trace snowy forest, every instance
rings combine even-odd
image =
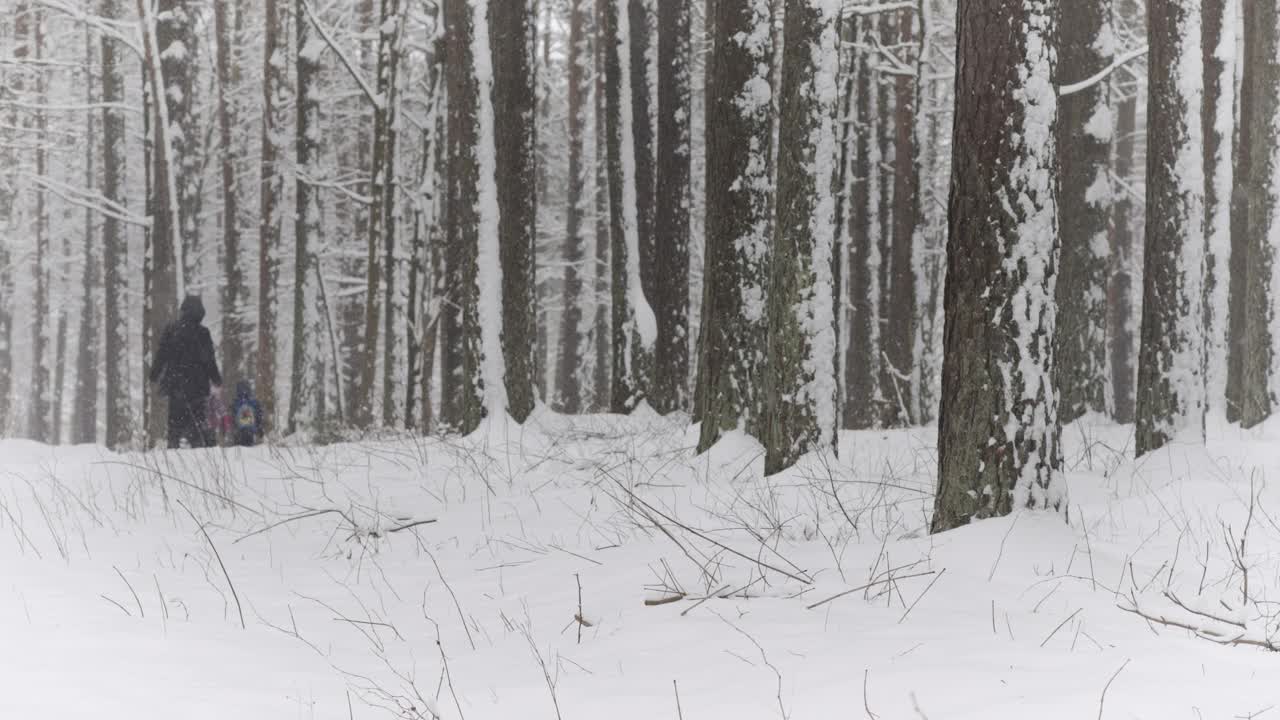
[[[13,531],[12,560],[42,578],[35,556],[104,553],[121,564],[64,571],[92,588],[89,617],[178,623],[175,586],[202,641],[223,649],[220,628],[267,629],[252,646],[309,664],[312,717],[355,718],[352,701],[404,719],[502,717],[530,702],[546,717],[679,717],[783,717],[846,717],[846,702],[875,717],[1016,718],[1041,689],[1048,719],[1152,710],[1161,717],[1257,717],[1275,696],[1255,651],[1280,651],[1280,529],[1269,512],[1280,380],[1280,0],[0,0],[0,538]],[[212,391],[254,400],[246,446],[174,451],[174,399],[160,372],[177,327],[203,321],[216,363]],[[680,631],[655,620],[670,604],[702,634],[686,657]],[[159,542],[184,546],[200,568],[160,556]],[[935,652],[967,666],[938,684]],[[860,632],[835,650],[825,632]],[[219,668],[227,688],[252,682]],[[826,612],[807,625],[787,613]],[[155,714],[175,711],[147,691]],[[115,522],[146,529],[131,541]]]

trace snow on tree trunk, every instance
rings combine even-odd
[[[306,15],[305,0],[296,0],[294,5],[296,53],[295,82],[295,191],[293,328],[291,370],[291,389],[287,431],[290,435],[300,430],[313,430],[320,418],[316,417],[323,385],[317,382],[315,367],[320,361],[322,332],[316,283],[318,259],[313,248],[320,239],[321,212],[319,191],[313,184],[322,172],[319,164],[320,142],[320,105],[316,85],[321,70],[320,59],[325,47]]]
[[[596,80],[594,92],[595,121],[594,125],[595,173],[595,228],[594,315],[592,329],[593,349],[592,398],[591,409],[595,412],[608,412],[611,408],[612,345],[613,341],[611,318],[612,303],[610,297],[611,205],[608,174],[608,131],[606,105],[606,75],[605,68],[606,46],[604,31],[604,13],[612,0],[595,0],[593,57]]]
[[[274,427],[273,419],[280,416],[276,400],[276,349],[280,254],[284,200],[284,144],[285,121],[283,115],[287,102],[287,43],[282,46],[279,42],[285,38],[284,15],[278,0],[265,0],[262,131],[260,177],[260,210],[259,221],[257,342],[255,350],[255,391],[263,407],[269,428]]]
[[[239,3],[217,2],[214,6],[214,22],[217,47],[215,58],[217,81],[217,101],[222,209],[222,264],[220,360],[224,377],[229,385],[250,376],[250,369],[245,366],[246,324],[244,320],[249,294],[241,247],[239,188],[236,178],[237,149],[233,137],[240,118],[232,98],[233,84],[239,73],[233,70],[233,45],[232,22],[227,13],[238,15],[242,10]]]
[[[587,191],[586,135],[590,119],[590,53],[587,34],[591,10],[588,0],[572,0],[569,8],[568,67],[568,196],[566,210],[566,227],[562,257],[564,265],[563,303],[556,371],[554,407],[566,413],[577,413],[583,409],[583,378],[581,369],[585,361],[584,354],[586,339],[583,329],[584,303],[584,280],[593,277],[585,257],[588,246],[587,221],[590,211],[590,198]]]
[[[768,334],[764,413],[765,472],[774,473],[791,466],[804,453],[827,448],[835,452],[839,418],[836,374],[837,336],[836,332],[835,239],[836,224],[834,186],[837,157],[835,115],[838,99],[838,43],[836,21],[840,5],[834,0],[786,0],[779,104],[777,210],[767,310]]]
[[[400,132],[400,100],[401,94],[400,63],[405,30],[404,7],[401,0],[390,0],[383,3],[379,33],[379,55],[377,77],[377,95],[380,101],[382,129],[378,130],[379,115],[375,114],[375,134],[382,145],[380,157],[375,149],[372,190],[375,200],[372,210],[379,213],[371,224],[370,251],[379,240],[383,250],[381,274],[383,289],[381,315],[383,326],[382,383],[381,418],[383,427],[395,427],[399,416],[396,399],[399,395],[396,388],[402,377],[400,370],[396,326],[401,314],[397,285],[399,265],[397,251],[401,205],[398,201],[398,167]],[[380,237],[374,238],[375,226]],[[370,298],[377,303],[376,293]]]
[[[629,0],[606,0],[603,33],[605,64],[606,123],[610,211],[612,324],[610,409],[618,414],[630,411],[645,396],[652,350],[656,339],[656,322],[641,285],[636,156],[632,95],[629,15],[624,4]]]
[[[1205,172],[1205,225],[1208,247],[1205,284],[1207,354],[1206,377],[1209,408],[1220,411],[1225,407],[1227,381],[1230,271],[1231,267],[1230,198],[1233,185],[1232,145],[1235,122],[1235,57],[1237,48],[1235,26],[1238,7],[1235,0],[1204,0],[1202,10],[1203,17],[1202,50],[1204,69],[1204,97],[1202,118],[1205,139],[1203,147]]]
[[[70,441],[75,444],[94,444],[97,440],[97,429],[99,374],[98,370],[100,315],[98,309],[102,291],[98,249],[99,244],[94,236],[95,211],[87,206],[84,210],[83,263],[80,289],[82,293],[79,316],[75,376],[75,390]],[[94,113],[89,112],[86,119],[86,139],[84,151],[85,188],[96,188],[96,154],[99,135]],[[93,69],[96,49],[91,32],[85,31],[85,68]],[[95,86],[87,81],[84,88],[86,105],[92,106],[95,98]],[[0,428],[4,422],[0,416]]]
[[[486,72],[492,79],[492,140],[495,147],[494,166],[496,175],[482,176],[482,182],[496,181],[496,208],[481,208],[481,212],[499,213],[498,230],[501,286],[487,291],[491,301],[495,294],[500,308],[502,371],[505,383],[504,411],[521,423],[532,413],[536,400],[535,342],[538,334],[535,265],[536,221],[538,196],[535,118],[537,100],[534,50],[535,46],[534,10],[529,0],[500,0],[489,5],[493,66]],[[490,402],[491,414],[498,418],[499,409]],[[493,347],[485,346],[486,357]]]
[[[714,2],[714,16],[708,19],[714,40],[709,62],[706,116],[706,238],[697,416],[702,420],[698,452],[706,451],[726,431],[742,428],[759,437],[762,427],[763,361],[767,335],[766,302],[769,250],[773,224],[772,184],[769,163],[772,140],[772,106],[771,65],[773,54],[771,11],[769,0],[747,0],[743,2]]]
[[[1198,0],[1152,0],[1149,6],[1150,45],[1148,94],[1147,197],[1143,309],[1137,395],[1136,453],[1142,455],[1175,440],[1203,441],[1206,392],[1204,368],[1205,350],[1203,299],[1205,254],[1204,229],[1204,177],[1200,107],[1203,81]]]
[[[120,448],[128,444],[132,427],[128,351],[131,346],[128,319],[130,265],[128,261],[128,245],[122,221],[113,213],[103,217],[102,238],[105,298],[103,304],[105,383],[105,441],[108,447]],[[104,34],[101,38],[101,75],[103,180],[102,193],[105,200],[121,208],[126,207],[127,161],[126,118],[118,106],[124,101],[124,79],[121,74],[116,40]],[[120,0],[102,0],[100,12],[104,18],[121,18]]]
[[[1255,20],[1256,8],[1254,2],[1244,2],[1242,7],[1243,27],[1241,51],[1245,60],[1240,63],[1241,72],[1238,109],[1240,117],[1233,162],[1234,172],[1230,214],[1230,244],[1227,338],[1226,418],[1234,423],[1242,418],[1244,403],[1244,369],[1246,346],[1246,317],[1249,313],[1247,302],[1250,202],[1248,189],[1252,182],[1253,150],[1251,120],[1253,110],[1257,69],[1248,59],[1254,54],[1260,30]]]
[[[942,393],[939,423],[939,482],[932,528],[937,533],[982,518],[1006,514],[1016,507],[1065,509],[1065,489],[1053,468],[1058,459],[1056,394],[1052,385],[1055,274],[1058,252],[1056,217],[1056,107],[1053,5],[1045,0],[1028,0],[1012,8],[999,0],[959,0],[957,35],[956,109],[945,304],[946,321]],[[1007,11],[1013,16],[998,24],[987,20]]]
[[[1061,98],[1058,131],[1061,195],[1057,213],[1061,236],[1061,258],[1056,294],[1058,317],[1054,351],[1056,359],[1054,384],[1060,393],[1059,420],[1065,425],[1090,412],[1107,411],[1106,290],[1109,249],[1108,236],[1112,196],[1110,167],[1113,121],[1107,83],[1100,82]],[[1059,31],[1059,87],[1087,80],[1112,64],[1117,42],[1111,24],[1111,0],[1085,0],[1063,15]]]
[[[688,409],[689,361],[689,304],[691,141],[691,65],[692,61],[691,10],[689,0],[659,0],[657,9],[658,25],[658,109],[655,244],[655,291],[652,299],[657,325],[657,339],[654,355],[653,382],[650,393],[655,410],[666,413]]]
[[[50,442],[52,438],[51,380],[48,336],[50,319],[49,279],[49,222],[45,191],[36,194],[35,225],[35,249],[32,271],[35,282],[34,312],[31,320],[32,378],[28,425],[30,438],[40,442]],[[34,12],[30,22],[31,27],[28,39],[31,55],[38,63],[44,56],[43,13]],[[42,144],[36,149],[36,176],[44,178],[48,171],[48,153],[46,145]],[[35,112],[35,129],[39,137],[47,136],[48,118],[44,110],[38,108]],[[48,103],[45,77],[42,73],[37,75],[35,91],[40,105]]]
[[[879,229],[876,208],[879,202],[879,147],[875,130],[878,93],[873,89],[876,55],[870,48],[874,30],[874,20],[857,16],[851,22],[854,28],[854,49],[852,73],[854,80],[851,155],[850,192],[846,222],[848,229],[847,310],[849,333],[845,343],[844,378],[845,389],[843,424],[850,429],[866,429],[879,424],[881,399],[879,388],[881,356],[880,349],[880,260]]]
[[[1280,95],[1280,7],[1275,0],[1259,0],[1252,11],[1257,33],[1247,61],[1254,68],[1251,115],[1244,120],[1250,124],[1250,140],[1254,154],[1249,186],[1247,285],[1245,312],[1246,331],[1244,345],[1242,426],[1255,426],[1271,416],[1280,393],[1280,335],[1274,324],[1280,315],[1280,202]]]
[[[480,351],[478,374],[476,380],[487,416],[496,419],[504,418],[509,408],[503,347],[503,296],[505,267],[502,261],[501,219],[496,178],[497,173],[495,111],[492,96],[495,81],[488,21],[490,0],[473,0],[472,58],[477,90],[476,96],[477,142],[473,150],[477,167],[477,191],[474,196],[477,231],[476,317],[479,323]],[[529,357],[533,338],[530,333],[524,337],[525,347],[522,354]],[[529,281],[527,301],[532,302],[533,283]],[[533,186],[531,173],[526,180]],[[527,222],[532,223],[532,211]],[[534,122],[531,114],[527,122]]]
[[[902,427],[916,422],[917,389],[913,381],[916,319],[916,269],[913,255],[916,229],[919,222],[918,203],[920,184],[915,128],[917,79],[900,72],[892,78],[893,105],[892,126],[893,162],[893,199],[889,248],[884,265],[887,275],[883,343],[883,391],[886,395],[884,425],[892,427]],[[916,9],[897,12],[900,62],[912,61],[910,54],[916,52]]]

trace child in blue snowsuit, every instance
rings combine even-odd
[[[264,433],[263,413],[260,405],[254,396],[248,383],[242,381],[237,384],[236,394],[231,413],[232,428],[235,444],[244,447],[251,447],[256,445],[261,439]]]

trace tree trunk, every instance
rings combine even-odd
[[[101,275],[96,242],[94,236],[94,210],[86,208],[84,212],[83,267],[80,282],[81,296],[77,340],[73,417],[69,441],[74,444],[94,444],[97,440],[98,389],[99,385],[99,301],[102,296]],[[98,133],[94,115],[91,111],[86,118],[86,138],[84,155],[85,188],[97,188],[96,159]],[[85,65],[88,70],[86,74],[91,77],[96,53],[91,32],[85,31]],[[93,83],[86,82],[85,89],[86,104],[92,106],[95,100]],[[0,415],[0,428],[4,418]]]
[[[284,65],[276,55],[283,55],[288,47],[279,45],[284,36],[284,16],[278,0],[265,0],[262,136],[260,174],[259,276],[258,317],[255,377],[256,393],[265,411],[268,427],[274,427],[272,420],[278,416],[276,404],[276,348],[279,271],[284,199],[283,151],[282,140],[285,127],[282,114],[287,104],[286,89],[287,73]]]
[[[223,281],[221,292],[221,367],[225,381],[232,386],[239,380],[250,377],[249,369],[245,367],[245,336],[244,305],[249,298],[242,254],[239,220],[239,192],[236,181],[237,152],[233,134],[240,118],[232,101],[232,93],[237,87],[238,63],[233,63],[234,39],[231,28],[236,19],[227,17],[232,12],[237,18],[242,11],[239,2],[215,2],[214,7],[214,21],[217,46],[215,62],[218,83],[217,106],[219,129],[221,193],[222,197]]]
[[[880,397],[878,387],[880,359],[879,291],[879,249],[871,223],[874,176],[872,165],[873,135],[871,130],[873,114],[872,68],[868,50],[873,23],[869,18],[856,17],[850,21],[853,32],[852,42],[855,48],[853,58],[852,123],[846,124],[851,134],[848,151],[851,156],[846,185],[849,189],[844,220],[847,228],[847,300],[848,336],[845,342],[843,425],[851,429],[873,428],[879,421]]]
[[[1199,25],[1199,0],[1151,0],[1149,7],[1150,36],[1145,247],[1143,308],[1137,396],[1136,452],[1139,456],[1158,449],[1174,439],[1203,442],[1205,405],[1203,283],[1205,256],[1201,110],[1202,59],[1194,35]]]
[[[534,13],[529,0],[498,0],[489,4],[493,75],[493,111],[495,122],[496,168],[502,289],[502,352],[504,357],[507,410],[516,421],[523,423],[536,403],[535,350],[538,324],[535,265],[537,195],[535,114],[537,102],[534,66]]]
[[[602,38],[604,42],[607,170],[610,205],[611,316],[612,328],[611,363],[611,412],[628,413],[646,394],[655,329],[651,310],[647,303],[640,272],[641,256],[638,211],[638,150],[634,142],[635,125],[639,123],[633,114],[634,89],[631,82],[630,18],[623,5],[629,0],[606,0]]]
[[[395,427],[397,415],[395,386],[400,377],[398,373],[396,338],[398,265],[396,255],[399,215],[397,199],[397,165],[399,98],[399,68],[402,41],[404,33],[401,0],[383,0],[379,38],[377,92],[383,103],[382,112],[375,112],[375,139],[372,193],[375,200],[370,213],[378,213],[370,227],[370,252],[374,252],[376,243],[381,241],[383,249],[381,279],[384,286],[381,315],[383,323],[382,399],[382,426]],[[377,332],[373,331],[372,349],[377,347]],[[376,293],[370,293],[370,303],[377,303]],[[376,312],[370,317],[376,322],[378,316]]]
[[[128,315],[129,278],[128,245],[122,222],[112,214],[103,217],[102,234],[105,298],[103,305],[105,381],[105,441],[108,447],[121,448],[129,443],[132,426],[128,353],[130,342]],[[118,109],[124,98],[124,80],[119,69],[116,41],[104,33],[101,37],[101,75],[103,179],[102,192],[104,199],[121,208],[126,206],[127,170],[126,124],[123,113]],[[120,0],[102,0],[100,13],[104,18],[117,19],[121,17]]]
[[[1208,398],[1206,406],[1216,410],[1225,407],[1228,354],[1229,296],[1231,259],[1230,200],[1232,185],[1232,148],[1235,102],[1236,8],[1233,0],[1202,0],[1202,52],[1204,72],[1204,100],[1202,104],[1203,150],[1205,173],[1205,226],[1208,249],[1205,272],[1205,322],[1207,346],[1206,378]]]
[[[589,212],[587,187],[586,134],[590,120],[589,105],[591,94],[589,83],[591,57],[587,34],[591,10],[588,0],[571,0],[568,48],[568,197],[566,207],[566,228],[563,252],[564,271],[562,320],[560,326],[560,340],[557,358],[554,407],[565,413],[579,413],[583,407],[582,366],[585,362],[583,325],[584,279],[592,276],[586,260],[587,237],[586,222]]]
[[[12,265],[13,259],[8,243],[0,243],[0,435],[9,435],[13,430],[17,420],[13,415],[13,319],[17,298],[14,290]],[[13,56],[15,62],[26,57],[28,52],[25,42],[25,18],[27,10],[22,2],[17,2],[14,11],[14,21],[11,25],[12,30]],[[10,220],[13,216],[17,189],[6,183],[0,186],[0,217]],[[16,149],[4,145],[0,150],[0,160],[6,168],[16,166]],[[4,118],[8,126],[15,129],[20,127],[20,117],[17,107],[11,107]],[[16,93],[22,93],[22,81],[20,77],[6,78],[10,88]]]
[[[636,254],[626,260],[637,265],[641,293],[646,300],[654,298],[659,286],[656,235],[656,167],[655,144],[657,100],[656,96],[655,0],[623,0],[618,12],[626,14],[627,37],[620,39],[628,45],[629,68],[625,69],[630,96],[621,101],[630,104],[631,129],[623,141],[631,143],[633,158]],[[633,390],[633,395],[641,396],[652,405],[652,390],[655,359],[650,345],[649,352],[643,354],[638,393]]]
[[[657,324],[657,332],[651,400],[656,411],[666,413],[689,409],[689,272],[691,149],[690,118],[692,114],[691,91],[692,40],[690,23],[691,9],[687,0],[658,0],[658,127],[656,175],[656,210],[653,261],[655,282],[652,296]]]
[[[1065,490],[1053,468],[1059,457],[1056,394],[1052,386],[1055,270],[1058,253],[1057,196],[1055,59],[1051,44],[1056,13],[1052,3],[1036,0],[1012,9],[999,0],[960,0],[957,31],[956,109],[948,238],[943,380],[939,424],[939,482],[932,528],[937,533],[983,518],[1007,514],[1015,507],[1065,509]],[[989,22],[998,13],[1012,13],[1007,22]]]
[[[915,402],[916,392],[913,381],[916,320],[916,272],[913,255],[920,189],[915,138],[916,79],[898,73],[893,79],[893,200],[891,220],[890,251],[884,260],[888,275],[883,334],[883,389],[889,396],[885,405],[884,425],[901,428],[916,421]],[[898,35],[901,39],[901,47],[915,49],[915,10],[898,12]],[[903,52],[898,53],[904,62],[912,59]]]
[[[39,442],[52,441],[51,404],[51,381],[48,334],[50,318],[49,282],[49,229],[46,193],[41,190],[36,192],[35,245],[33,272],[35,281],[34,314],[32,318],[32,386],[29,422],[30,438]],[[30,42],[31,54],[38,63],[43,57],[43,14],[35,11],[31,20]],[[46,148],[41,144],[36,151],[36,176],[44,178],[48,171],[48,160]],[[47,114],[42,110],[35,110],[36,135],[43,139],[47,134]],[[43,73],[38,73],[35,90],[40,104],[45,104],[47,88]]]
[[[1277,150],[1280,146],[1280,130],[1273,122],[1280,110],[1280,11],[1276,0],[1260,0],[1254,4],[1252,20],[1256,27],[1247,63],[1254,70],[1250,116],[1243,119],[1250,124],[1250,151],[1255,153],[1249,181],[1248,247],[1243,374],[1243,406],[1241,425],[1251,427],[1269,418],[1277,401],[1280,356],[1276,348],[1280,335],[1274,328],[1280,305],[1280,288],[1273,283],[1273,269],[1280,260],[1280,184],[1280,164],[1277,160]]]
[[[1061,424],[1071,423],[1089,412],[1106,412],[1106,290],[1109,248],[1107,242],[1111,208],[1110,165],[1112,128],[1107,83],[1096,83],[1080,91],[1061,97],[1057,134],[1061,171],[1058,219],[1061,235],[1061,259],[1056,294],[1059,320],[1054,341],[1057,362],[1054,383],[1060,394],[1059,415]],[[1115,45],[1110,24],[1112,10],[1110,0],[1087,0],[1061,18],[1059,44],[1060,86],[1083,82],[1111,64]]]
[[[595,242],[593,348],[594,353],[592,411],[607,412],[612,408],[612,337],[610,288],[611,202],[609,193],[606,92],[604,11],[611,0],[595,0],[593,57],[596,78],[594,99],[595,115]]]
[[[1253,183],[1253,143],[1251,122],[1254,112],[1258,68],[1247,59],[1255,56],[1261,30],[1258,24],[1256,5],[1252,2],[1244,2],[1242,81],[1240,87],[1238,138],[1234,155],[1234,189],[1231,197],[1229,281],[1226,398],[1226,418],[1233,422],[1242,420],[1244,407],[1247,318],[1252,309],[1248,307],[1250,201],[1249,190]]]
[[[319,264],[312,245],[320,239],[321,210],[318,191],[312,183],[323,172],[319,166],[320,103],[315,86],[321,71],[319,59],[323,47],[306,15],[305,0],[296,0],[294,7],[296,52],[295,139],[296,166],[295,181],[293,330],[291,361],[291,390],[287,429],[291,435],[301,429],[313,429],[321,419],[316,415],[324,385],[317,385],[315,367],[320,357],[320,328],[314,267]]]
[[[751,0],[747,2],[715,2],[715,16],[709,19],[714,37],[706,108],[706,240],[699,382],[701,430],[698,452],[706,451],[724,432],[741,427],[759,438],[763,433],[763,372],[760,349],[766,346],[767,322],[765,307],[772,222],[772,188],[768,162],[772,140],[771,102],[768,91],[773,50],[770,33],[771,11],[768,0]]]
[[[826,448],[835,451],[838,425],[836,302],[835,206],[836,152],[835,109],[838,102],[838,43],[834,4],[823,0],[786,0],[779,104],[777,210],[767,307],[768,334],[764,407],[765,473],[775,473],[792,465],[805,453]]]
[[[1119,423],[1133,423],[1135,418],[1135,367],[1133,353],[1135,345],[1133,286],[1133,276],[1136,269],[1134,227],[1136,218],[1134,203],[1129,191],[1115,194],[1112,216],[1110,239],[1110,278],[1107,292],[1109,357],[1112,406],[1112,416]],[[1112,96],[1120,96],[1117,112],[1114,176],[1124,183],[1133,184],[1135,169],[1138,99],[1136,90],[1125,91],[1114,76],[1112,82]],[[1137,11],[1134,0],[1119,0],[1119,8],[1126,19],[1136,21]]]

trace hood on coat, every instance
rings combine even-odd
[[[251,399],[252,395],[252,391],[248,382],[244,381],[238,381],[236,388],[236,397],[237,401]]]
[[[182,302],[180,310],[180,320],[194,324],[200,324],[206,315],[205,310],[201,298],[195,295],[188,295]]]

